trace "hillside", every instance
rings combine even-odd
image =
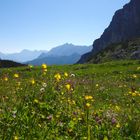
[[[17,67],[25,66],[27,65],[16,62],[8,60],[0,60],[0,68],[4,68]]]
[[[140,38],[137,38],[137,39],[126,41],[118,43],[115,43],[110,45],[96,54],[92,56],[89,60],[90,63],[98,63],[110,61],[115,60],[132,60],[130,59],[138,60],[136,59],[140,60]]]
[[[99,39],[95,40],[93,44],[93,48],[91,52],[83,55],[79,61],[79,63],[84,63],[90,61],[94,55],[109,45],[113,43],[117,43],[122,42],[128,40],[129,40],[140,37],[140,10],[139,6],[140,4],[140,0],[131,0],[128,4],[124,5],[125,6],[121,9],[115,12],[115,13],[110,24],[105,30]]]

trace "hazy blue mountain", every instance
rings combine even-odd
[[[78,46],[71,44],[68,43],[61,45],[51,49],[50,51],[46,53],[43,53],[38,57],[41,58],[48,56],[69,56],[76,53],[80,55],[81,55],[90,51],[91,51],[92,47],[93,46]]]
[[[23,62],[32,60],[36,58],[41,54],[44,52],[48,52],[46,51],[42,51],[44,50],[39,51],[35,50],[36,51],[26,50],[27,49],[20,51],[22,52],[16,53],[6,54],[0,53],[0,58],[3,59],[12,60],[18,62]]]
[[[0,59],[1,59],[6,55],[0,52]]]
[[[34,59],[33,61],[26,62],[26,64],[38,65],[42,65],[40,64],[45,63],[49,65],[59,65],[70,64],[74,64],[75,63],[80,59],[81,55],[74,53],[76,54],[74,54],[67,56],[48,56],[41,58]]]
[[[80,59],[81,55],[90,51],[91,51],[92,47],[93,46],[78,46],[71,44],[67,43],[63,45],[61,45],[51,49],[50,51],[46,53],[42,53],[38,58],[31,61],[26,62],[26,63],[36,65],[41,65],[43,63],[48,63],[46,64],[51,65],[55,64],[58,65],[69,64],[73,64],[75,63]]]
[[[28,63],[36,65],[39,65],[43,63],[52,64],[72,64],[79,60],[82,54],[86,53],[92,50],[92,46],[78,46],[71,44],[66,43],[66,44],[58,46],[54,48],[53,48],[49,51],[48,52],[43,50],[39,51],[34,51],[26,50],[26,49],[18,53],[6,54],[0,53],[0,58],[3,59],[10,60],[23,63]]]

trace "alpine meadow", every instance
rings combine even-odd
[[[0,3],[0,95],[0,140],[140,140],[140,0],[118,0],[114,1],[96,0],[58,0],[1,0]]]

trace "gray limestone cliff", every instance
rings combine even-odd
[[[121,42],[135,38],[136,38],[140,37],[140,0],[131,0],[128,4],[124,5],[125,6],[121,9],[115,12],[115,13],[110,24],[105,30],[99,39],[95,40],[93,44],[93,48],[91,52],[83,55],[79,61],[77,62],[80,63],[84,63],[90,61],[94,55],[109,45],[113,43],[116,43]]]

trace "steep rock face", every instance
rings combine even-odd
[[[89,61],[92,57],[92,56],[106,47],[110,44],[119,42],[124,41],[135,38],[140,37],[140,0],[131,0],[130,2],[123,7],[123,9],[118,10],[113,17],[113,18],[109,26],[105,30],[99,39],[95,40],[93,44],[93,48],[91,52],[92,53],[84,54],[79,61],[79,63],[83,63]]]

